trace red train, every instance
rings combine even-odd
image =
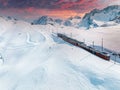
[[[108,53],[99,51],[92,47],[88,46],[83,42],[78,41],[74,39],[70,38],[65,35],[58,33],[58,35],[57,33],[58,37],[62,38],[63,40],[71,44],[84,49],[85,50],[99,57],[108,61],[110,60],[110,55]]]

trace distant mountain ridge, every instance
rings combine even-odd
[[[80,22],[81,18],[82,17],[77,16],[73,17],[71,17],[65,20],[59,19],[57,19],[51,18],[47,16],[42,16],[38,19],[33,21],[32,24],[37,25],[41,24],[39,25],[45,25],[49,24],[54,25],[59,24],[57,25],[71,26],[75,26],[75,23],[78,23],[79,20]],[[76,21],[77,21],[77,22],[76,22]]]
[[[87,29],[91,28],[102,27],[113,26],[119,24],[120,24],[120,5],[111,5],[113,6],[109,6],[101,10],[97,9],[95,9],[90,12],[85,14],[83,18],[82,18],[79,16],[77,16],[71,17],[65,20],[59,19],[49,18],[51,17],[46,16],[42,16],[38,19],[33,21],[32,24],[33,24],[48,25],[46,24],[57,25],[55,24],[59,25],[68,26],[72,27],[79,28],[83,27]]]

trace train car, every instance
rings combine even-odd
[[[108,61],[110,60],[110,55],[109,54],[105,52],[101,52],[90,46],[88,46],[83,42],[78,41],[74,39],[68,37],[62,34],[58,33],[58,35],[57,33],[58,37],[62,38],[63,40],[71,44],[84,49],[85,50],[95,55]]]
[[[62,34],[58,33],[57,36],[62,38],[64,36]]]
[[[104,59],[109,61],[110,59],[110,55],[109,54],[105,52],[100,52],[98,51],[97,50],[96,55]]]

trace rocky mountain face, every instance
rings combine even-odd
[[[33,21],[32,24],[37,24],[44,25],[49,24],[53,24],[53,19],[47,16],[43,16],[38,19]]]
[[[115,24],[119,23],[120,11],[120,6],[118,5],[112,5],[114,6],[109,6],[101,10],[95,9],[93,10],[89,13],[85,14],[85,15],[82,19],[81,23],[80,23],[79,27],[85,27],[89,29],[89,28],[94,27],[94,28],[97,27],[104,26],[106,23],[107,26],[111,25],[115,25]]]

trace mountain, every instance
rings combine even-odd
[[[97,27],[106,26],[104,25],[109,26],[118,24],[118,21],[113,21],[116,19],[118,20],[117,17],[120,17],[120,5],[111,5],[113,6],[109,6],[101,10],[95,9],[93,10],[89,13],[85,14],[85,15],[82,19],[81,23],[80,23],[79,27],[86,27],[88,29],[92,27],[94,28]]]
[[[120,16],[118,16],[111,21],[113,21],[117,23],[120,23]]]
[[[74,28],[78,27],[78,26],[82,19],[80,16],[73,16],[75,17],[71,17],[66,20],[67,21],[69,21],[73,27],[76,27]]]
[[[63,20],[59,19],[55,19],[54,22],[60,25],[63,23]]]
[[[49,24],[54,25],[59,25],[68,26],[77,27],[79,22],[81,21],[81,17],[77,16],[68,18],[64,20],[60,19],[57,19],[51,18],[47,16],[42,16],[38,19],[33,21],[31,24],[37,25],[41,24],[39,25],[45,25]]]
[[[114,26],[118,24],[120,24],[120,5],[111,5],[113,6],[109,6],[101,10],[97,9],[92,10],[90,13],[84,14],[86,15],[82,18],[79,16],[70,17],[64,20],[60,19],[56,19],[46,16],[42,16],[38,19],[33,21],[32,24],[33,24],[48,25],[46,24],[55,25],[66,26],[71,27],[80,28],[82,27],[87,29],[91,28],[102,27]]]
[[[54,24],[54,23],[53,19],[47,16],[42,16],[38,19],[33,21],[32,24],[38,24],[43,25],[50,24]]]
[[[68,20],[67,20],[62,24],[65,26],[72,26],[72,23]]]
[[[61,19],[56,19],[46,16],[41,16],[39,19],[35,20],[30,24],[35,25],[48,25],[46,24],[55,25],[62,25],[63,24],[63,20]]]

